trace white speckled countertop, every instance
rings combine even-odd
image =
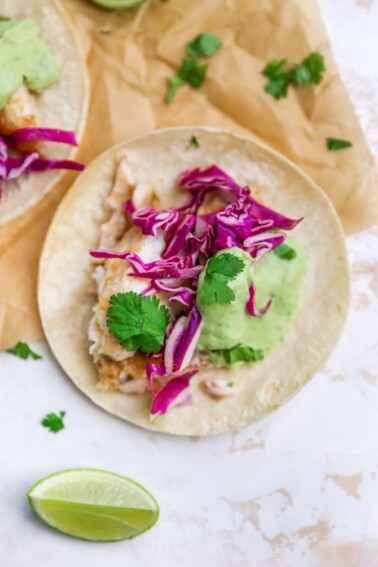
[[[145,432],[128,425],[96,408],[71,385],[53,359],[44,343],[35,343],[35,349],[44,355],[43,362],[25,362],[6,354],[0,354],[0,567],[78,567],[84,565],[122,567],[378,567],[378,231],[377,227],[348,238],[352,275],[352,305],[344,334],[328,363],[289,403],[262,421],[238,433],[200,440],[166,437]],[[107,469],[134,478],[151,490],[161,505],[160,520],[153,530],[136,540],[115,544],[93,544],[71,539],[53,532],[34,519],[23,495],[36,480],[53,472],[73,467],[93,467]],[[319,0],[340,68],[376,158],[378,153],[378,0]],[[66,429],[54,436],[38,424],[46,412],[67,410]]]

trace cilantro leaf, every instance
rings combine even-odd
[[[235,293],[228,285],[229,279],[221,274],[214,274],[205,277],[205,282],[199,293],[200,298],[204,304],[209,305],[217,302],[222,305],[230,304],[235,298]]]
[[[323,55],[314,51],[306,57],[301,64],[292,68],[290,76],[290,80],[297,85],[306,86],[312,84],[319,84],[323,78],[323,73],[326,69]]]
[[[274,80],[287,77],[289,70],[287,66],[287,59],[282,59],[278,60],[274,59],[267,64],[261,72],[262,75],[271,79]]]
[[[283,77],[275,80],[272,80],[265,85],[265,91],[275,98],[277,100],[287,97],[289,82],[287,78]]]
[[[186,49],[189,56],[198,57],[210,57],[214,55],[221,47],[222,43],[219,39],[215,34],[198,34],[192,41],[187,44]]]
[[[58,415],[54,413],[50,413],[46,415],[44,419],[41,422],[42,425],[50,430],[50,432],[54,432],[55,433],[63,429],[64,429],[65,426],[63,422],[63,419],[66,414],[66,412],[64,411],[60,411]]]
[[[200,148],[200,144],[196,136],[193,135],[191,138],[190,143],[191,147],[195,148],[196,149]]]
[[[289,84],[293,84],[299,86],[306,86],[312,84],[319,84],[323,78],[323,73],[326,69],[323,55],[317,52],[312,52],[304,59],[300,65],[293,65],[290,67],[286,59],[274,59],[269,62],[260,73],[271,80],[265,86],[265,91],[278,100],[287,97]]]
[[[200,300],[206,305],[210,305],[216,302],[222,305],[231,303],[235,298],[235,293],[228,285],[229,282],[235,279],[237,275],[243,271],[245,265],[244,261],[231,253],[224,253],[217,256],[213,256],[207,263],[204,281],[199,293]]]
[[[178,75],[174,75],[171,77],[167,77],[168,84],[168,88],[167,93],[165,98],[165,102],[168,104],[172,102],[175,96],[178,89],[179,88],[184,85],[184,80],[182,80]]]
[[[278,247],[274,249],[274,254],[278,257],[284,260],[290,260],[295,259],[297,255],[295,249],[284,243],[283,243],[278,246]]]
[[[221,274],[230,280],[234,280],[237,275],[243,271],[245,264],[243,260],[237,256],[231,253],[225,252],[219,255],[213,256],[208,262],[206,270],[207,274]]]
[[[191,86],[196,89],[200,88],[204,81],[206,76],[208,65],[203,63],[203,65],[199,64],[197,60],[188,59],[184,59],[179,69],[177,74],[179,78],[186,82]]]
[[[255,349],[251,347],[245,346],[239,344],[234,347],[230,349],[223,349],[211,351],[210,356],[211,362],[217,366],[223,366],[225,365],[230,366],[242,362],[255,362],[264,359],[263,351],[260,349]]]
[[[24,360],[26,360],[30,357],[35,360],[39,360],[42,359],[42,356],[32,351],[27,343],[19,342],[16,345],[11,348],[6,350],[6,352],[14,355],[19,357]]]
[[[168,90],[164,101],[168,104],[172,102],[178,89],[186,83],[196,89],[199,89],[205,79],[208,65],[201,65],[195,60],[184,59],[177,73],[171,77],[167,77],[168,85]]]
[[[329,137],[328,139],[327,137],[327,146],[328,150],[333,151],[335,151],[348,148],[353,146],[352,142],[346,140]]]
[[[166,330],[170,320],[169,312],[166,306],[160,304],[158,297],[154,296],[146,296],[133,292],[113,294],[109,300],[110,306],[107,312],[107,319],[106,323],[110,331],[129,352],[139,348],[146,353],[153,353],[159,351],[164,341]]]
[[[278,60],[274,59],[268,63],[262,71],[261,74],[270,79],[270,80],[265,86],[265,91],[278,100],[287,96],[287,94],[289,83],[289,70],[287,66],[287,59],[282,59]]]

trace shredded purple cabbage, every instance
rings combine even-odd
[[[0,178],[4,181],[10,181],[18,178],[25,173],[30,172],[39,172],[57,169],[65,169],[81,171],[86,167],[83,164],[70,160],[42,159],[37,151],[27,152],[22,152],[14,147],[22,142],[41,141],[50,141],[73,145],[77,145],[75,134],[71,132],[53,129],[43,128],[23,128],[13,132],[7,139],[0,137]]]
[[[158,392],[153,395],[153,400],[151,406],[150,413],[152,417],[165,414],[174,402],[178,403],[178,398],[182,392],[189,387],[191,378],[199,371],[197,370],[189,370],[184,372],[171,375],[166,383]]]
[[[69,160],[41,159],[36,159],[31,165],[28,170],[32,172],[41,172],[50,170],[61,169],[67,170],[82,171],[85,169],[85,165],[81,163],[75,161]]]
[[[200,337],[201,315],[195,303],[199,276],[209,257],[222,250],[237,247],[249,253],[253,261],[257,262],[265,254],[280,245],[286,239],[286,231],[292,230],[302,219],[293,220],[261,204],[252,197],[248,188],[239,186],[230,176],[214,165],[203,170],[197,169],[183,173],[179,179],[180,186],[191,194],[189,202],[181,207],[157,211],[149,208],[137,209],[130,199],[125,204],[125,211],[130,215],[133,224],[140,227],[143,234],[157,236],[160,230],[165,237],[165,246],[161,259],[146,264],[137,254],[129,251],[119,252],[108,250],[91,250],[90,254],[95,258],[106,259],[120,259],[128,261],[132,270],[128,272],[128,276],[149,279],[149,285],[143,294],[166,293],[170,304],[179,304],[178,317],[169,326],[163,351],[157,356],[163,356],[164,362],[159,366],[149,361],[146,371],[153,395],[151,415],[164,414],[183,391],[188,388],[190,379],[197,371],[189,368]],[[225,205],[223,209],[205,214],[198,213],[208,194],[214,191],[224,199]],[[246,309],[251,316],[262,317],[267,313],[273,302],[271,297],[263,309],[259,310],[256,304],[256,290],[253,283],[250,288]],[[156,379],[165,384],[157,393],[155,386]],[[181,314],[186,309],[187,316]]]
[[[39,159],[39,156],[37,152],[25,153],[22,157],[8,157],[4,162],[0,162],[0,178],[5,181],[9,181],[15,179],[19,177],[24,173],[30,170],[30,168],[35,161]]]
[[[174,210],[156,210],[148,208],[143,208],[136,210],[132,202],[130,200],[125,203],[125,210],[131,215],[133,224],[140,227],[144,235],[151,235],[156,236],[159,229],[166,231],[171,227],[175,225],[181,220],[178,212]]]
[[[55,142],[74,146],[78,145],[74,132],[48,128],[29,127],[31,128],[24,128],[16,130],[9,136],[9,140],[12,145],[14,145],[26,142],[37,141],[44,141]]]
[[[165,250],[163,251],[162,258],[169,258],[176,255],[182,251],[185,246],[186,240],[188,236],[192,231],[194,227],[197,218],[193,215],[185,215],[179,222],[174,223],[171,229],[171,232],[167,235],[166,242],[167,242]],[[177,210],[175,211],[178,216]]]
[[[249,289],[249,298],[247,303],[246,308],[249,314],[255,317],[263,317],[267,313],[271,306],[273,302],[273,298],[269,298],[269,299],[265,307],[261,310],[259,310],[256,304],[256,291],[255,286],[256,285],[252,284]]]

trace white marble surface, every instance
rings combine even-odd
[[[347,239],[352,271],[352,306],[345,332],[326,367],[288,404],[261,422],[238,433],[200,440],[164,437],[139,430],[124,423],[96,408],[72,386],[54,361],[44,343],[33,345],[44,357],[43,362],[23,361],[6,354],[0,354],[0,567],[77,567],[88,564],[94,567],[193,567],[378,567],[378,227]],[[161,517],[154,529],[136,540],[115,544],[94,544],[73,540],[53,532],[35,520],[28,508],[24,493],[36,480],[58,470],[85,466],[102,468],[130,476],[146,486],[157,498],[161,507]],[[321,5],[342,72],[376,157],[378,152],[378,0],[321,0]],[[38,423],[47,412],[67,410],[66,429],[54,436]]]

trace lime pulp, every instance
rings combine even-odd
[[[149,529],[156,523],[159,515],[159,507],[153,496],[140,485],[128,478],[109,472],[93,469],[74,469],[53,474],[39,481],[31,488],[27,494],[28,501],[33,511],[41,520],[52,528],[70,536],[86,540],[102,542],[119,541],[135,537]]]

